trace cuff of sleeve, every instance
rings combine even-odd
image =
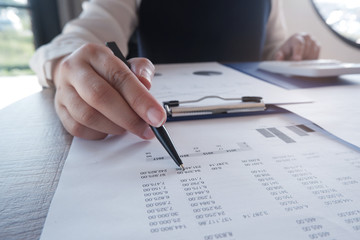
[[[81,41],[71,41],[55,42],[43,46],[36,50],[35,54],[32,57],[29,63],[31,68],[37,75],[39,79],[40,84],[45,87],[50,87],[54,86],[53,81],[53,70],[54,66],[53,66],[57,59],[71,53],[86,42],[79,40]]]
[[[47,88],[48,87],[55,87],[53,80],[53,66],[56,59],[55,59],[48,61],[44,63],[43,71],[44,75],[44,80]],[[42,80],[40,79],[39,79],[40,81]]]

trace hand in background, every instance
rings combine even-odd
[[[54,83],[56,87],[55,104],[56,111],[62,123],[67,131],[71,134],[75,136],[87,139],[100,139],[104,138],[109,134],[119,135],[123,133],[127,130],[145,139],[150,139],[154,136],[148,124],[157,127],[163,124],[166,119],[166,114],[162,107],[149,92],[155,69],[153,65],[148,59],[142,58],[135,58],[128,60],[131,66],[131,70],[106,47],[101,45],[91,44],[86,44],[70,55],[63,58],[58,61],[55,66],[54,77]]]
[[[294,60],[296,61],[301,60],[305,60],[318,59],[320,51],[320,45],[313,37],[306,33],[297,33],[292,36],[280,47],[278,51],[276,51],[273,58],[278,61],[285,60]]]

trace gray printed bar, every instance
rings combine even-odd
[[[296,125],[296,126],[306,132],[316,132],[314,130],[305,125]]]
[[[257,131],[265,137],[267,138],[276,137],[274,135],[267,130],[265,129],[256,129]]]
[[[293,143],[297,142],[279,130],[275,128],[267,128],[267,130],[268,130],[276,136],[282,140],[286,143]]]
[[[295,126],[287,126],[287,128],[299,136],[308,136],[308,134],[301,129]]]

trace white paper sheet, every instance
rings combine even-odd
[[[267,104],[311,102],[311,98],[305,96],[300,94],[291,92],[255,78],[215,62],[207,63],[175,64],[168,64],[156,65],[156,75],[153,80],[152,87],[150,91],[160,102],[164,101],[177,100],[181,101],[198,99],[205,96],[214,95],[225,97],[235,97],[240,98],[244,96],[258,96],[263,97],[264,102]]]
[[[315,101],[310,104],[299,104],[283,106],[283,107],[302,116],[310,120],[339,137],[347,141],[360,147],[360,85],[349,85],[345,86],[339,86],[307,89],[295,90],[290,91],[305,95],[313,99]],[[360,84],[360,74],[358,77],[358,81]]]
[[[145,141],[130,134],[119,137],[110,137],[102,141],[88,141],[75,138],[62,173],[61,178],[47,217],[41,239],[200,239],[204,240],[223,239],[293,239],[355,240],[360,238],[360,154],[324,135],[321,130],[291,114],[273,114],[267,115],[166,123],[166,125],[183,160],[186,171],[179,170],[157,140]]]

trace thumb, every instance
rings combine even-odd
[[[282,50],[278,50],[274,55],[273,60],[280,61],[284,60],[285,56],[284,52]]]

